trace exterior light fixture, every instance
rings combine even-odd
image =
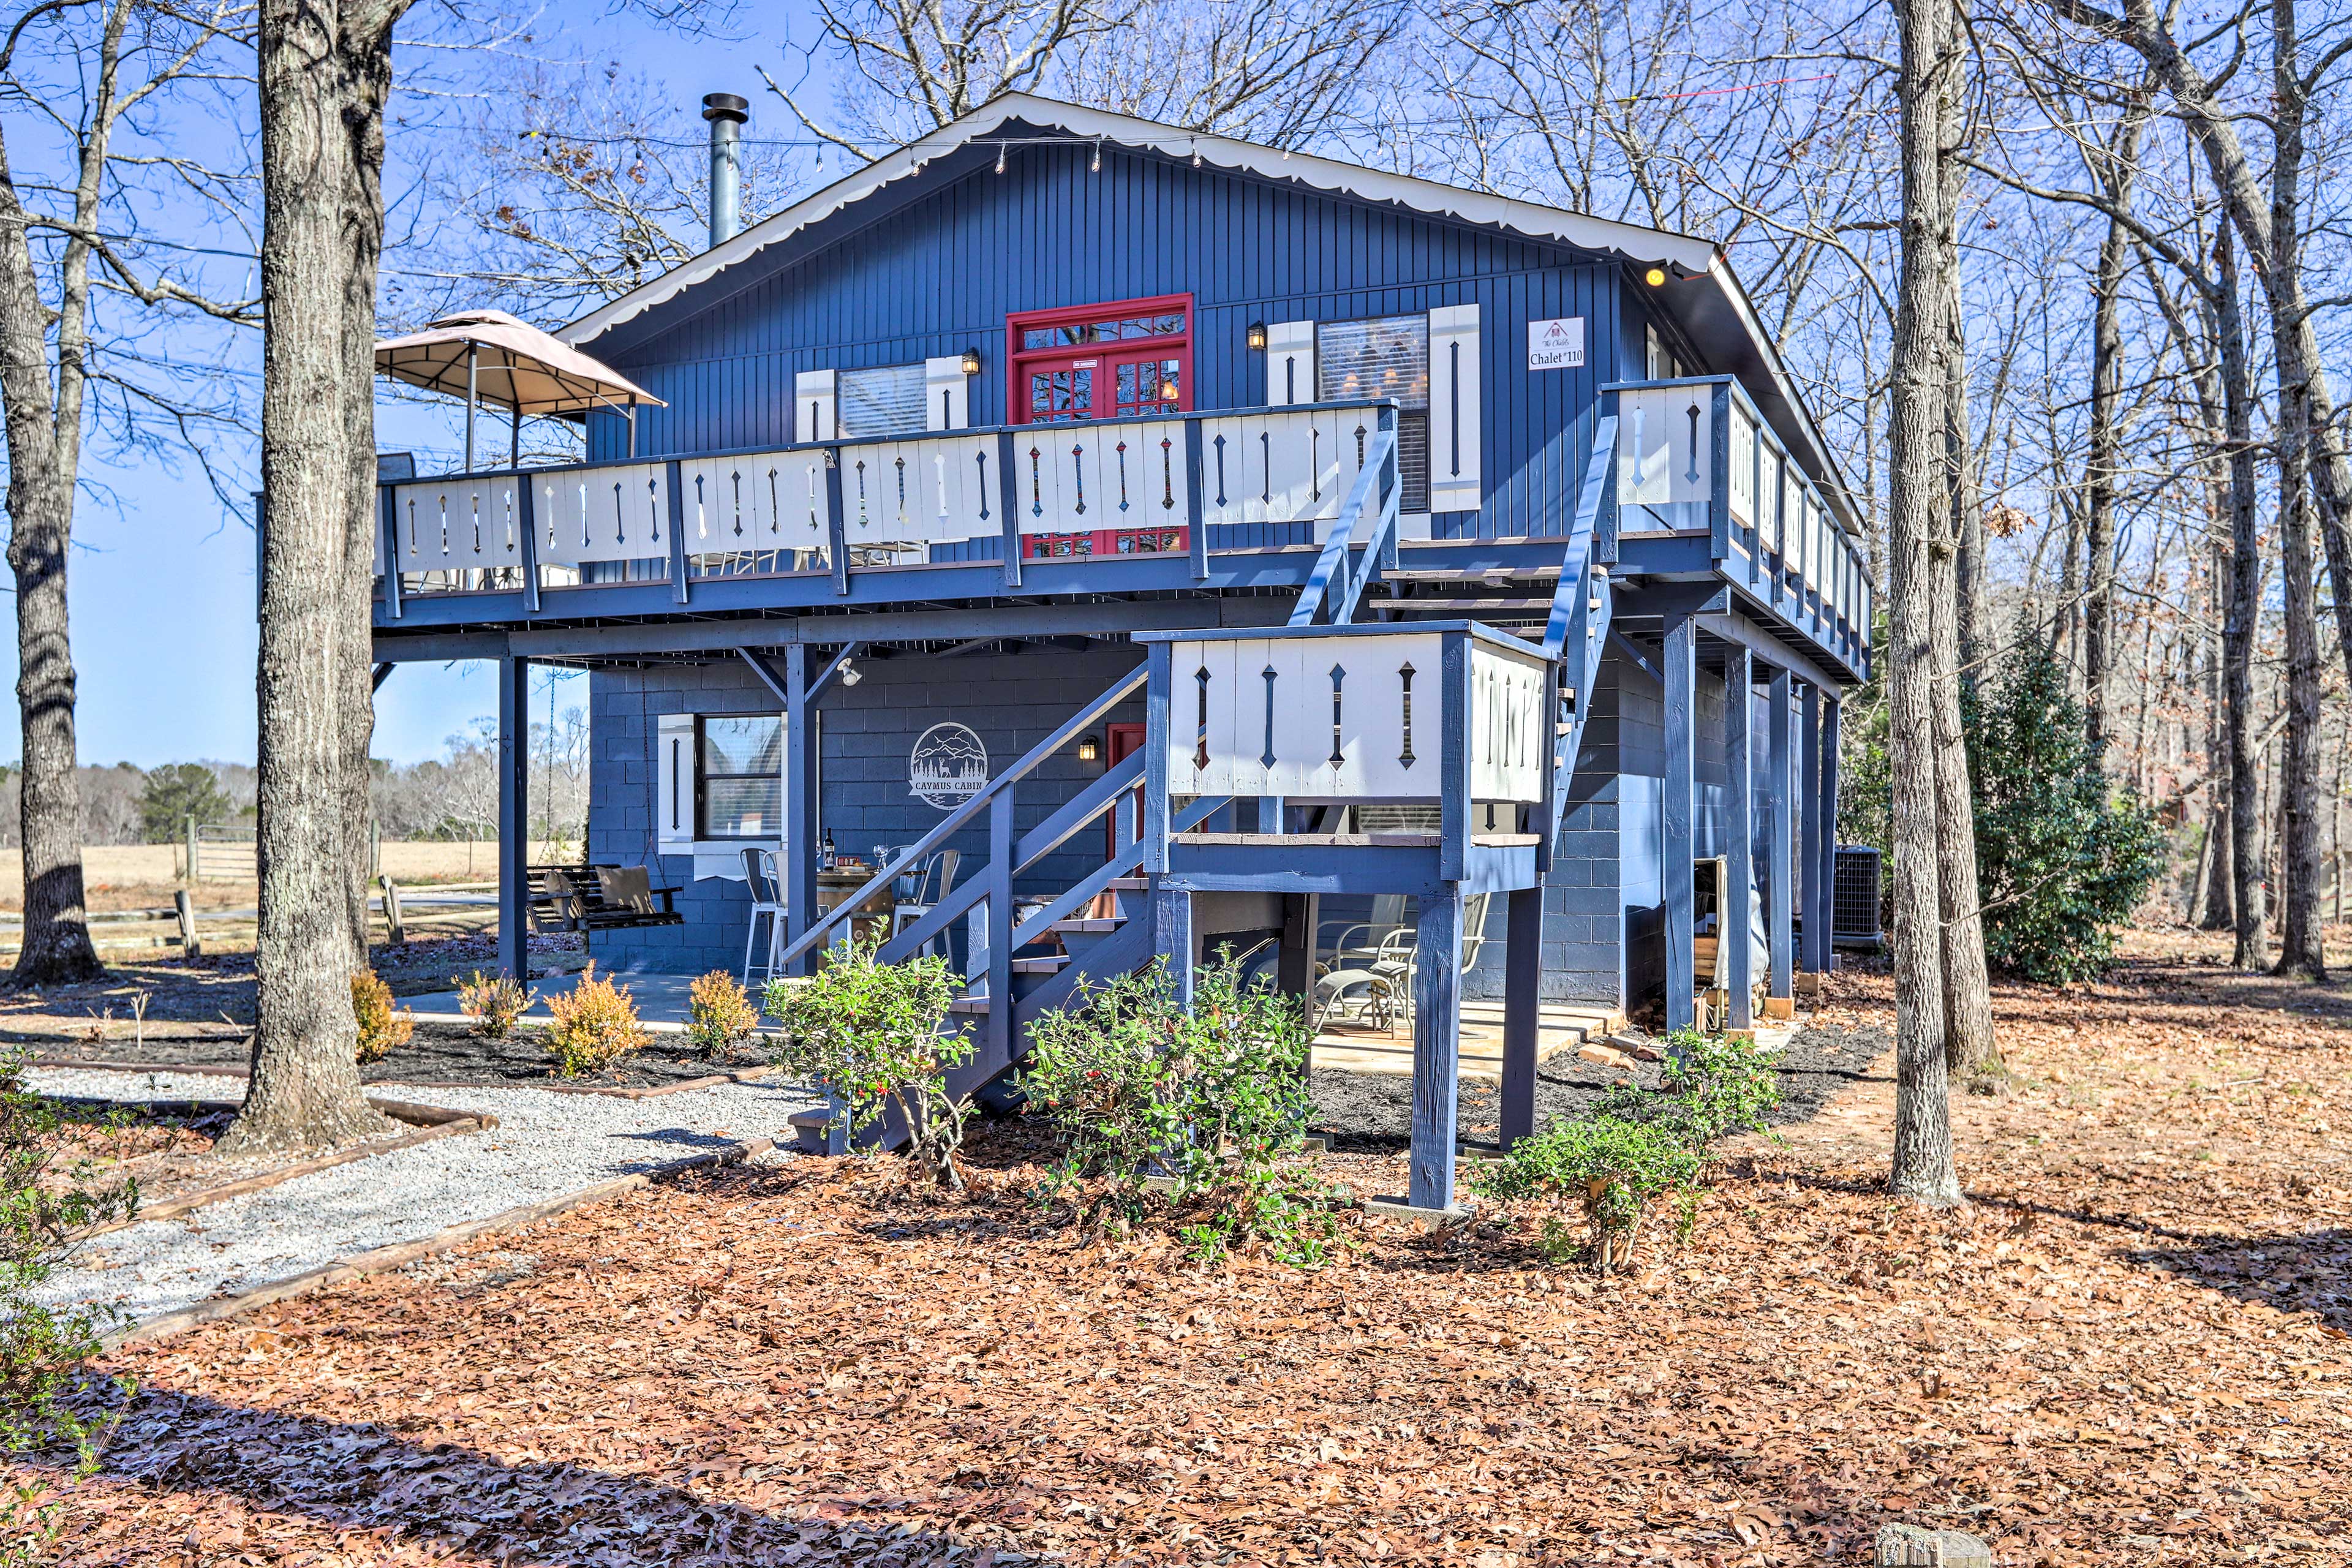
[[[862,673],[856,669],[851,660],[845,658],[842,663],[838,674],[838,678],[845,688],[853,688],[864,679]]]
[[[1644,282],[1651,288],[1659,288],[1664,286],[1667,280],[1667,273],[1662,267],[1651,266],[1643,275]]]
[[[1101,166],[1101,145],[1098,141],[1094,143],[1090,165],[1090,173],[1099,173]]]
[[[969,346],[963,352],[961,363],[961,373],[967,376],[978,375],[982,368],[981,352],[976,346]]]
[[[1078,758],[1081,762],[1092,763],[1098,759],[1098,745],[1096,736],[1090,733],[1081,737],[1077,750]]]
[[[1001,175],[1006,172],[1006,145],[1003,142],[1000,141],[994,172]]]
[[[1268,328],[1262,320],[1251,322],[1246,331],[1246,342],[1248,349],[1254,352],[1263,352],[1267,348],[1269,340]]]

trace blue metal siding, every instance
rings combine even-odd
[[[896,364],[980,348],[984,368],[970,388],[972,422],[998,424],[1006,416],[1005,319],[1008,313],[1168,294],[1193,294],[1193,405],[1203,408],[1262,405],[1265,359],[1244,345],[1252,321],[1339,321],[1479,303],[1486,508],[1434,520],[1438,538],[1564,533],[1587,455],[1594,393],[1617,358],[1618,268],[1573,249],[1485,233],[1455,223],[1155,157],[1104,149],[1102,171],[1090,174],[1087,147],[1016,147],[1003,176],[986,166],[929,196],[862,218],[845,214],[840,234],[821,251],[761,270],[759,258],[586,344],[670,404],[640,413],[639,454],[647,457],[783,444],[791,439],[793,377],[801,370]],[[1588,321],[1587,368],[1529,373],[1524,366],[1527,321],[1578,314]],[[590,457],[609,461],[625,454],[625,427],[615,416],[591,420]]]

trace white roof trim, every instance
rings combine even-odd
[[[1015,121],[1059,128],[1075,137],[1148,149],[1255,174],[1600,252],[1617,252],[1635,260],[1668,262],[1694,274],[1711,271],[1717,249],[1703,240],[1300,153],[1286,154],[1276,149],[1019,93],[1009,93],[845,178],[558,331],[555,337],[578,346],[890,184]]]

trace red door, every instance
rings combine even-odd
[[[1124,847],[1134,843],[1141,835],[1142,792],[1140,785],[1121,800],[1106,817],[1108,840],[1107,858],[1114,857]],[[1112,723],[1106,726],[1107,752],[1109,764],[1113,768],[1143,747],[1147,726],[1140,723]]]
[[[1017,315],[1008,319],[1008,342],[1012,343],[1010,402],[1015,423],[1062,423],[1192,410],[1192,297],[1183,295]],[[1187,530],[1180,527],[1113,529],[1024,536],[1024,558],[1067,557],[1182,551],[1188,547]]]

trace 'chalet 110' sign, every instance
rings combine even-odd
[[[1585,319],[1580,317],[1529,321],[1527,367],[1532,371],[1583,367],[1586,361]]]

